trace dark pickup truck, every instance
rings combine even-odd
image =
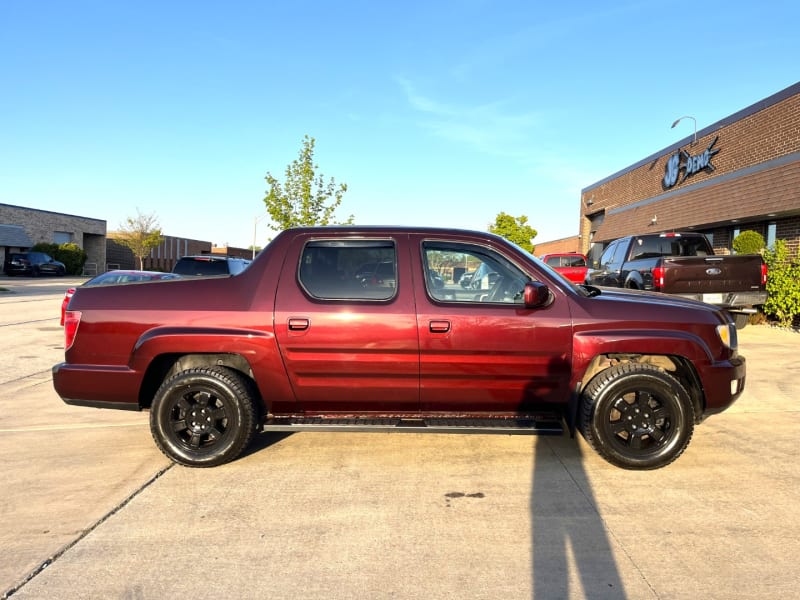
[[[731,405],[744,390],[746,360],[738,354],[736,330],[724,313],[711,305],[688,300],[571,284],[543,263],[502,238],[487,233],[427,228],[357,227],[292,228],[279,234],[246,270],[237,275],[113,286],[78,287],[65,314],[65,361],[53,367],[54,388],[67,404],[148,411],[155,444],[173,461],[188,466],[214,466],[234,459],[246,448],[257,431],[383,431],[482,433],[563,433],[563,425],[580,432],[607,461],[624,468],[651,469],[669,464],[688,446],[695,424]],[[464,264],[485,265],[495,276],[487,290],[463,289],[451,275]],[[361,277],[364,265],[391,264],[381,277]]]
[[[698,233],[666,233],[629,236],[615,240],[606,247],[598,263],[587,271],[585,283],[592,285],[655,291],[701,301],[724,308],[731,316],[739,330],[747,324],[749,314],[757,312],[756,306],[766,303],[767,266],[759,254],[716,256],[706,236]]]

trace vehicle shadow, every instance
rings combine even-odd
[[[296,432],[281,432],[267,431],[265,432],[258,432],[239,457],[241,459],[257,453],[281,442],[294,434]]]
[[[589,479],[583,467],[584,461],[578,442],[566,433],[560,437],[540,436],[536,439],[530,505],[532,527],[531,534],[532,560],[532,586],[534,598],[627,598],[603,520],[599,513]]]

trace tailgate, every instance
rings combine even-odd
[[[756,291],[761,290],[761,270],[762,260],[760,255],[732,255],[730,256],[684,257],[663,257],[663,266],[665,267],[663,292],[673,294],[710,293]]]

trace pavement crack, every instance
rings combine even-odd
[[[51,556],[45,560],[25,577],[20,583],[3,593],[0,600],[6,600],[26,585],[41,573],[58,560],[66,553],[127,505],[136,497],[154,483],[176,464],[172,463],[160,470],[122,501],[85,530],[76,538],[64,546]]]

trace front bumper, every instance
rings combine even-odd
[[[701,375],[705,400],[702,418],[724,411],[732,405],[741,395],[745,389],[746,375],[746,360],[744,356],[739,355],[729,360],[711,364],[709,368]]]

